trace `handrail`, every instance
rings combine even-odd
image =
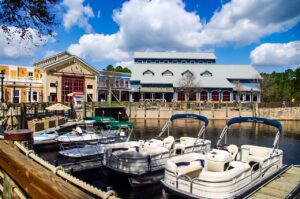
[[[14,142],[17,147],[24,153],[29,157],[31,158],[43,166],[51,171],[55,174],[63,178],[64,179],[69,181],[79,187],[93,194],[102,198],[109,198],[113,199],[117,198],[117,195],[115,191],[113,191],[105,192],[91,185],[86,183],[63,171],[63,168],[60,166],[56,167],[52,165],[35,154],[33,151],[29,150],[19,142]]]

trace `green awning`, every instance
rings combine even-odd
[[[111,126],[113,130],[114,129],[127,128],[132,128],[134,127],[134,123],[132,122],[128,122],[122,121],[123,122],[114,121],[116,122],[111,121],[113,122],[107,122],[106,124]]]

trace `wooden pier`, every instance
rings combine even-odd
[[[293,165],[289,167],[277,177],[271,180],[263,186],[261,187],[254,193],[248,198],[252,199],[275,199],[290,198],[294,198],[297,191],[298,193],[300,189],[300,166],[295,166]]]

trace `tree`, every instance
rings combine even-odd
[[[112,65],[108,65],[106,68],[106,71],[114,71],[114,67]]]
[[[239,80],[235,80],[237,81],[233,81],[233,83],[235,87],[235,89],[237,93],[236,97],[236,101],[240,103],[240,100],[241,92],[243,89],[243,88]]]
[[[41,42],[45,36],[49,36],[54,37],[55,35],[53,29],[56,24],[55,19],[55,14],[53,13],[54,7],[59,1],[57,0],[0,0],[0,27],[5,34],[6,34],[6,38],[9,44],[15,37],[15,36],[19,36],[23,40],[27,40],[32,42],[33,44],[38,45],[34,42],[37,36]]]
[[[181,78],[176,82],[179,88],[184,91],[187,95],[188,101],[189,99],[189,95],[195,88],[195,87],[199,86],[198,87],[200,86],[197,84],[195,76],[192,73],[188,72],[184,74],[183,74]]]
[[[122,66],[117,66],[115,69],[116,72],[123,72],[123,70]]]
[[[126,73],[131,73],[131,70],[126,67],[124,69],[123,67],[123,72]]]

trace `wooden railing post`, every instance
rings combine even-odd
[[[26,127],[26,104],[25,103],[21,103],[21,118],[20,116],[21,119],[20,124],[21,122],[20,127],[21,129],[25,129]]]

